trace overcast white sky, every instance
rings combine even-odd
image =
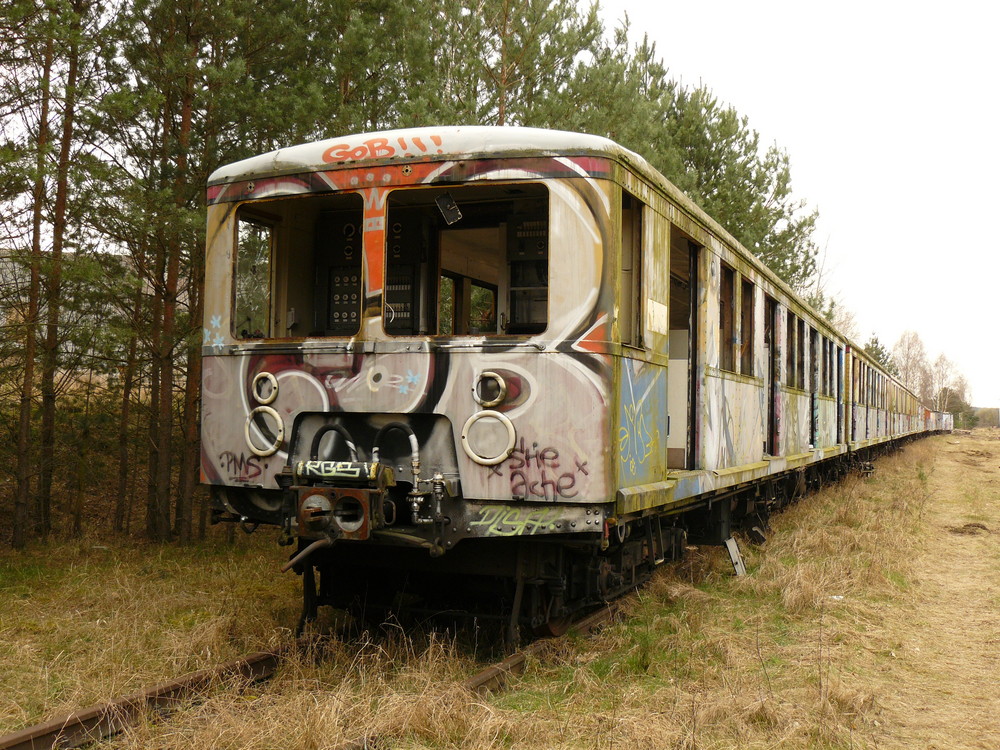
[[[1000,4],[962,0],[949,3],[844,0],[835,3],[794,0],[601,0],[602,16],[609,29],[628,11],[634,38],[648,32],[673,78],[691,85],[706,84],[720,100],[734,106],[761,135],[763,144],[775,143],[790,154],[794,193],[821,211],[816,241],[824,249],[828,292],[855,313],[861,344],[874,332],[888,349],[909,328],[920,333],[931,361],[943,352],[968,379],[976,407],[1000,407],[1000,237],[996,225],[1000,187]]]

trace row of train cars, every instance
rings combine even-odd
[[[439,127],[360,134],[286,148],[220,168],[209,181],[203,376],[202,480],[210,486],[217,519],[279,526],[281,542],[295,546],[287,566],[304,575],[303,623],[323,604],[370,612],[455,608],[506,613],[512,626],[555,632],[579,610],[622,593],[692,542],[722,543],[739,527],[765,528],[768,514],[812,486],[837,477],[908,439],[952,428],[951,415],[933,411],[805,302],[641,157],[600,136],[523,128]]]

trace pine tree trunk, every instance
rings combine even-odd
[[[93,382],[93,370],[91,369],[88,375],[88,380],[85,395],[85,407],[82,422],[79,426],[76,451],[76,479],[72,502],[73,506],[72,515],[72,534],[76,537],[82,536],[83,532],[82,516],[83,512],[83,499],[85,494],[86,484],[85,480],[87,463],[86,457],[90,438],[90,405]]]
[[[198,398],[202,369],[201,354],[198,343],[191,343],[187,349],[187,365],[183,417],[184,449],[178,495],[176,528],[181,542],[188,542],[191,538],[193,519],[193,498],[200,475],[199,404]],[[192,258],[190,281],[188,287],[191,300],[191,319],[196,322],[202,320],[202,264]]]
[[[200,361],[193,345],[188,345],[183,418],[183,440],[181,472],[177,496],[176,530],[181,542],[188,542],[191,536],[192,516],[191,499],[194,489],[197,463],[192,462],[191,445],[197,443],[197,386],[200,379]],[[178,152],[176,177],[174,187],[175,204],[179,212],[185,210],[188,172],[188,156],[192,126],[194,95],[194,74],[199,48],[197,41],[189,32],[186,42],[188,50],[187,71],[181,103],[181,121],[178,136]],[[173,301],[175,305],[181,253],[180,236],[175,233],[168,275],[168,287],[172,280],[174,292]],[[193,283],[189,288],[191,319],[192,323],[201,319],[199,309],[201,296]],[[196,261],[191,260],[190,274],[195,274]]]
[[[123,384],[118,429],[118,473],[113,525],[114,531],[118,533],[124,533],[129,483],[130,472],[129,459],[129,424],[132,392],[136,373],[137,361],[138,335],[134,333],[129,340],[128,350],[123,377]],[[133,331],[138,330],[142,300],[141,288],[136,293],[133,309]]]
[[[39,127],[37,138],[36,173],[33,187],[32,232],[28,309],[24,324],[24,356],[25,360],[20,401],[16,475],[17,479],[11,544],[16,549],[24,548],[27,540],[31,487],[33,449],[31,431],[39,309],[41,250],[41,231],[42,211],[45,194],[45,152],[49,139],[48,123],[50,98],[50,77],[53,59],[53,41],[50,36],[46,41],[42,70]]]
[[[159,255],[153,286],[154,291],[151,306],[151,358],[149,400],[149,448],[147,472],[146,535],[153,540],[160,540],[163,535],[160,530],[157,503],[157,482],[159,459],[159,444],[160,434],[158,405],[160,397],[160,369],[158,365],[161,338],[162,294],[160,281],[163,277],[162,254]]]
[[[62,254],[66,236],[70,157],[74,134],[74,123],[79,55],[80,12],[84,9],[82,0],[77,0],[73,5],[73,18],[70,25],[70,43],[67,62],[68,67],[62,119],[62,133],[57,168],[51,261],[46,292],[47,315],[46,336],[43,348],[42,390],[42,426],[40,439],[41,467],[37,520],[40,533],[44,538],[52,529],[51,506],[55,445],[55,408],[56,404],[55,377],[58,356],[62,259]]]
[[[159,390],[155,404],[157,412],[157,426],[156,437],[157,451],[155,489],[155,538],[161,541],[169,540],[171,533],[170,515],[171,499],[173,425],[173,341],[175,333],[175,320],[179,258],[179,248],[175,242],[171,242],[168,251],[166,280],[162,303],[162,317],[160,343],[157,359]]]
[[[169,236],[172,228],[162,223],[157,229],[154,247],[154,272],[152,278],[153,291],[151,325],[150,446],[146,523],[148,537],[155,541],[167,541],[170,537],[170,509],[169,496],[171,480],[172,396],[172,374],[171,347],[173,312],[171,305],[168,260],[173,243]],[[173,98],[168,90],[162,106],[162,140],[159,158],[161,175],[168,173],[172,123]]]

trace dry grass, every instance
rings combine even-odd
[[[289,638],[288,624],[295,622],[296,580],[281,578],[277,571],[280,558],[273,541],[262,533],[252,538],[237,538],[237,545],[195,548],[141,545],[114,549],[88,541],[34,548],[20,555],[6,550],[0,557],[0,733],[137,690],[148,685],[277,644]]]
[[[969,721],[987,726],[1000,707],[976,701],[980,693],[993,700],[992,675],[1000,665],[1000,645],[983,657],[983,643],[1000,643],[999,626],[979,623],[1000,604],[1000,548],[992,529],[1000,529],[1000,509],[994,508],[1000,455],[972,455],[941,437],[917,443],[898,456],[880,460],[874,478],[854,478],[803,501],[774,519],[769,541],[758,549],[742,543],[750,574],[737,580],[720,550],[700,547],[681,565],[664,571],[631,602],[623,618],[594,637],[553,640],[513,688],[499,695],[478,699],[456,685],[476,667],[459,647],[441,638],[416,643],[400,634],[352,642],[318,641],[317,650],[285,665],[273,682],[241,691],[222,690],[162,723],[153,721],[108,744],[115,747],[329,748],[365,733],[391,737],[388,748],[756,748],[995,747],[1000,739],[999,717],[969,741]],[[259,599],[228,615],[217,610],[184,631],[203,655],[258,610]],[[948,577],[965,568],[968,553],[976,555],[998,586],[969,582],[983,591],[982,608],[970,612],[967,594],[948,598]],[[295,594],[271,591],[263,609],[276,615],[254,629],[257,637],[280,620],[280,601],[294,611]],[[161,647],[161,663],[188,658],[184,648]],[[953,459],[973,459],[993,476],[985,479]],[[941,569],[942,538],[952,553],[956,567]],[[988,527],[975,534],[946,533],[971,522]],[[968,653],[958,654],[951,638],[968,643]],[[971,636],[973,626],[984,630],[981,641]],[[280,580],[266,568],[265,581]],[[954,544],[982,545],[964,551]]]

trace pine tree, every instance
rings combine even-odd
[[[895,377],[899,375],[899,371],[891,353],[882,345],[877,336],[873,333],[864,347],[865,352],[875,360],[886,372]]]

